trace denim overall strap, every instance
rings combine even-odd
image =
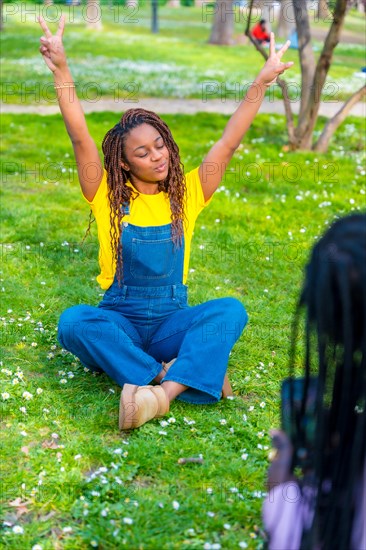
[[[126,222],[123,224],[122,241],[123,267],[123,284],[127,286],[138,287],[160,287],[181,284],[183,279],[184,249],[184,238],[181,244],[174,244],[172,239],[171,230],[171,224],[161,226],[145,227],[136,226]]]

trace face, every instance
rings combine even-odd
[[[169,152],[159,132],[151,125],[145,123],[130,131],[125,141],[125,148],[126,162],[121,163],[123,168],[130,172],[131,181],[134,185],[139,183],[148,184],[155,184],[167,177],[169,168]]]

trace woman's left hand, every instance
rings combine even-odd
[[[271,488],[279,484],[296,479],[291,472],[291,466],[293,451],[292,445],[287,435],[282,430],[271,430],[270,434],[272,438],[272,444],[275,454],[271,461],[271,464],[268,471],[268,487]]]
[[[269,86],[277,81],[277,77],[292,66],[294,65],[294,62],[289,62],[285,63],[281,62],[281,58],[291,44],[289,40],[276,52],[275,46],[275,42],[274,33],[270,32],[270,37],[269,56],[264,66],[255,81],[265,86]]]

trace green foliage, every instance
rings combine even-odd
[[[211,204],[197,220],[192,248],[189,281],[191,305],[222,296],[236,296],[246,305],[250,321],[230,356],[229,373],[236,397],[213,406],[195,406],[174,402],[167,417],[121,436],[117,429],[119,389],[106,375],[91,375],[72,355],[63,353],[56,339],[58,315],[66,308],[77,303],[97,304],[103,294],[96,284],[98,247],[96,229],[82,245],[88,218],[88,207],[80,195],[70,144],[60,116],[3,116],[2,222],[1,324],[2,432],[3,517],[6,522],[2,542],[3,548],[18,550],[40,544],[44,550],[100,548],[161,549],[202,549],[205,543],[221,544],[221,548],[262,548],[261,511],[269,443],[268,429],[279,424],[279,386],[287,371],[291,321],[309,249],[334,218],[365,207],[362,121],[351,118],[338,130],[328,155],[287,152],[283,117],[258,115],[235,156]],[[186,171],[198,165],[211,145],[219,138],[228,117],[204,114],[164,116],[178,142]],[[98,144],[119,117],[112,113],[95,113],[86,118],[92,135]],[[203,456],[203,464],[178,465],[178,458]],[[295,368],[302,369],[302,345],[299,341]],[[16,498],[26,503],[23,515],[17,516]],[[12,532],[14,524],[24,529],[23,535]]]

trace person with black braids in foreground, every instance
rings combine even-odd
[[[282,397],[289,406],[282,423],[291,427],[285,431],[274,430],[272,434],[276,454],[268,473],[268,492],[263,509],[264,524],[269,536],[269,550],[366,550],[366,214],[352,214],[335,222],[314,247],[307,267],[305,281],[294,322],[291,355],[291,376],[288,380],[291,399],[287,401],[284,392]],[[293,363],[299,315],[305,309],[305,366],[303,380],[293,377]]]
[[[200,166],[185,175],[177,146],[167,125],[155,113],[138,108],[128,110],[114,127],[108,131],[103,141],[104,170],[95,144],[89,133],[68,66],[62,40],[65,21],[61,16],[57,32],[53,35],[41,16],[39,22],[44,33],[40,40],[40,51],[53,76],[60,109],[73,146],[82,192],[96,219],[98,228],[100,274],[97,279],[105,293],[99,306],[77,305],[66,310],[60,317],[58,336],[62,346],[77,356],[85,366],[94,371],[103,371],[123,387],[120,403],[119,428],[124,429],[137,428],[148,420],[167,414],[171,400],[177,398],[191,403],[204,404],[217,402],[221,398],[230,351],[244,328],[248,318],[244,306],[235,298],[222,298],[191,307],[187,303],[187,279],[190,245],[196,219],[219,185],[226,167],[259,109],[267,87],[293,63],[282,63],[281,58],[289,42],[276,53],[274,38],[272,34],[269,58],[248,91],[247,95],[229,121],[221,138],[210,150]]]

